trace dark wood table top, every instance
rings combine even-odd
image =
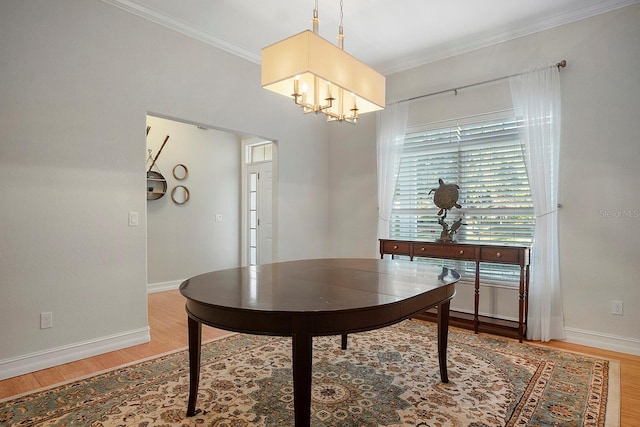
[[[187,300],[187,310],[192,317],[205,324],[239,332],[288,336],[292,334],[291,317],[308,316],[314,318],[310,331],[312,335],[326,335],[367,330],[394,323],[451,298],[455,291],[454,285],[459,279],[458,273],[452,270],[399,260],[359,259],[340,259],[304,260],[230,269],[212,272],[193,277],[182,283],[180,290]]]

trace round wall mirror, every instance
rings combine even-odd
[[[179,205],[185,204],[190,198],[190,194],[188,188],[182,185],[177,185],[179,186],[174,187],[171,193],[171,197],[173,202]]]
[[[179,180],[183,180],[187,178],[188,176],[188,171],[187,167],[183,164],[177,164],[173,169],[173,175],[175,179]]]

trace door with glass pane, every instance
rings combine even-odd
[[[273,256],[272,250],[273,246],[273,210],[272,206],[273,194],[273,185],[272,162],[261,162],[247,164],[247,223],[247,248],[248,264],[251,265],[263,264],[272,262]]]

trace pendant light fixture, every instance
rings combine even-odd
[[[315,0],[315,7],[313,11],[313,31],[307,30],[262,49],[262,87],[291,98],[306,113],[324,113],[329,121],[339,121],[355,124],[361,114],[383,109],[385,104],[385,77],[373,69],[344,51],[344,46],[342,0],[340,2],[340,23],[337,46],[319,36],[318,0]]]

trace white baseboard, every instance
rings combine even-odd
[[[172,281],[153,283],[147,285],[147,294],[152,293],[165,291],[178,289],[180,285],[184,280],[175,280],[177,281]]]
[[[635,355],[640,355],[640,340],[598,332],[578,329],[576,328],[566,327],[565,332],[567,337],[566,341],[570,343],[606,350]],[[504,320],[516,321],[519,319],[502,316],[491,313],[479,313],[479,315],[497,318]],[[464,309],[455,309],[457,311],[473,315],[473,311]]]
[[[3,360],[0,360],[0,380],[71,362],[101,354],[136,345],[146,343],[150,341],[150,328],[146,327],[110,336],[103,337],[88,341],[76,343],[64,346]]]
[[[111,336],[103,337],[89,341],[76,343],[65,346],[49,349],[8,359],[0,360],[0,380],[75,361],[85,358],[136,345],[150,342],[150,331],[149,327],[138,329]],[[151,293],[177,289],[183,280],[157,283],[147,285],[147,293]]]
[[[606,350],[635,355],[640,355],[640,340],[636,339],[590,331],[583,330],[575,328],[566,327],[565,330],[567,337],[567,342]]]

